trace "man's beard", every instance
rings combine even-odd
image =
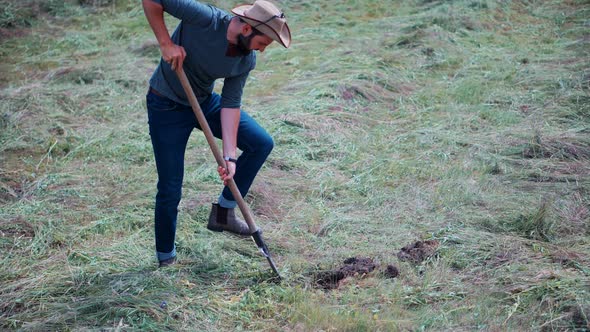
[[[250,35],[246,37],[241,34],[238,35],[237,42],[237,48],[241,55],[244,56],[249,55],[252,51],[250,47],[251,41],[255,35],[256,34],[252,33]]]

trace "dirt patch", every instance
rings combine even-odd
[[[418,241],[414,243],[408,245],[404,247],[397,253],[397,257],[402,261],[407,261],[418,264],[425,260],[434,255],[439,245],[439,242],[435,240],[428,240],[426,241]]]
[[[20,216],[14,218],[6,220],[0,220],[0,236],[5,237],[10,237],[15,238],[19,237],[24,238],[33,238],[35,235],[35,230],[33,225],[22,217]]]
[[[377,266],[371,258],[359,258],[353,257],[345,260],[344,263],[345,265],[341,267],[341,271],[343,271],[345,275],[349,276],[357,274],[366,274],[372,272]]]
[[[399,269],[395,266],[390,264],[389,266],[388,264],[383,274],[386,278],[397,278],[395,277],[399,276]]]
[[[317,288],[330,289],[335,289],[339,287],[339,281],[345,278],[344,272],[337,270],[332,270],[330,271],[322,271],[317,273],[314,277],[314,283]]]
[[[322,271],[315,275],[314,281],[318,288],[329,289],[333,289],[338,288],[340,281],[346,277],[358,275],[365,275],[373,271],[377,266],[371,258],[359,257],[352,257],[345,260],[343,266],[336,270]]]
[[[314,276],[314,283],[316,287],[329,290],[338,288],[340,286],[340,282],[348,277],[359,276],[365,276],[377,269],[379,265],[373,261],[373,259],[365,257],[352,257],[343,261],[343,265],[337,269],[317,272]],[[381,273],[387,278],[394,278],[399,275],[399,271],[397,267],[391,264],[386,266],[385,270]]]

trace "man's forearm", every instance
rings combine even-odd
[[[223,152],[224,156],[228,156],[232,158],[236,158],[236,150],[237,134],[240,118],[240,108],[222,108],[221,113],[222,138],[223,142]]]
[[[170,35],[166,27],[163,15],[164,11],[163,7],[159,4],[150,0],[143,0],[142,3],[145,15],[157,39],[160,46],[165,46],[169,45],[173,43],[170,37]]]

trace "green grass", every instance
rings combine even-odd
[[[148,80],[159,59],[159,50],[139,4],[131,1],[31,1],[4,1],[0,15],[0,246],[4,253],[0,261],[0,328],[19,330],[293,330],[297,331],[496,330],[587,330],[590,312],[590,179],[588,25],[590,7],[586,1],[489,1],[485,0],[377,2],[328,0],[280,2],[288,17],[294,40],[289,51],[274,45],[258,56],[258,68],[252,72],[245,93],[244,107],[275,137],[275,148],[247,197],[285,282],[273,284],[271,270],[252,242],[213,234],[204,228],[209,209],[221,187],[203,135],[196,131],[189,143],[177,238],[180,265],[164,269],[156,269],[153,233],[153,202],[157,177],[148,132],[144,98]],[[313,276],[318,271],[340,267],[344,259],[354,256],[372,257],[381,267],[368,275],[344,279],[339,288],[329,291],[316,288]],[[419,265],[400,261],[395,254],[408,243],[429,238],[441,242],[435,255]],[[396,264],[401,274],[394,280],[381,274],[387,264]],[[214,4],[229,10],[235,2],[215,0]]]

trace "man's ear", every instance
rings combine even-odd
[[[241,32],[243,36],[248,37],[253,31],[252,26],[246,23],[244,23],[241,28]]]

